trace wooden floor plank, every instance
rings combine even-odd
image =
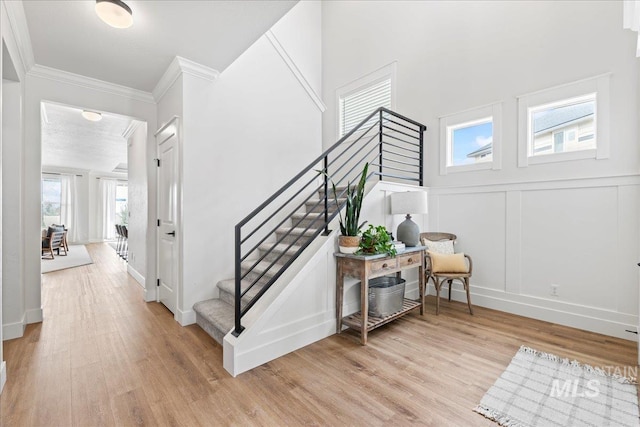
[[[360,346],[359,335],[347,330],[233,378],[222,367],[222,348],[196,325],[181,327],[162,304],[143,302],[140,286],[126,272],[126,265],[107,244],[88,245],[94,264],[43,275],[43,323],[27,326],[24,338],[4,342],[8,379],[0,401],[0,426],[116,426],[137,425],[172,426],[249,425],[263,426],[286,425],[370,425],[492,426],[496,424],[471,411],[505,368],[522,344],[596,366],[630,370],[637,369],[636,343],[478,307],[470,317],[466,304],[442,300],[440,316],[435,315],[435,297],[428,297],[425,317],[415,312],[371,332],[367,346]]]

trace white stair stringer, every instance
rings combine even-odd
[[[334,229],[329,236],[319,236],[283,274],[241,320],[245,330],[237,337],[230,333],[223,338],[223,367],[234,376],[333,334],[336,326],[335,311],[335,254],[338,231]],[[333,277],[333,283],[327,283],[327,278]]]

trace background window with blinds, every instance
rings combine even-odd
[[[348,133],[372,112],[379,107],[392,108],[392,80],[390,76],[379,81],[374,82],[358,89],[339,98],[340,136],[341,137]],[[364,127],[370,126],[375,122],[376,116]]]

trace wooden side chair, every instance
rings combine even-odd
[[[54,252],[52,251],[56,250],[58,255],[60,255],[60,249],[64,250],[64,257],[67,253],[64,243],[65,231],[53,231],[47,235],[49,236],[42,238],[42,254],[44,257],[45,253],[49,253],[51,258],[49,259],[55,259]]]
[[[439,315],[440,295],[441,288],[444,283],[448,283],[449,287],[448,300],[451,301],[451,288],[454,280],[459,280],[463,285],[466,292],[468,306],[471,316],[473,313],[470,296],[469,280],[472,275],[473,264],[470,256],[466,254],[455,254],[454,245],[456,238],[455,234],[439,232],[426,232],[420,234],[421,243],[427,247],[427,253],[425,257],[425,288],[428,284],[429,280],[433,280],[436,291],[436,314]]]

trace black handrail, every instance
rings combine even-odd
[[[366,162],[372,166],[367,180],[373,177],[423,184],[424,157],[423,136],[427,126],[385,108],[381,107],[371,113],[349,132],[323,153],[255,209],[235,226],[235,326],[233,334],[237,336],[244,330],[241,319],[269,288],[287,269],[317,236],[330,234],[329,225],[343,205],[340,199],[346,191],[340,184],[353,182]],[[338,203],[335,202],[329,177],[336,186]],[[292,218],[302,207],[306,207],[306,213],[297,219]],[[280,227],[289,220],[293,226],[286,231],[280,231]],[[249,297],[249,291],[261,285],[253,297]],[[418,164],[409,163],[405,159],[416,159]],[[401,151],[387,150],[389,146]]]

